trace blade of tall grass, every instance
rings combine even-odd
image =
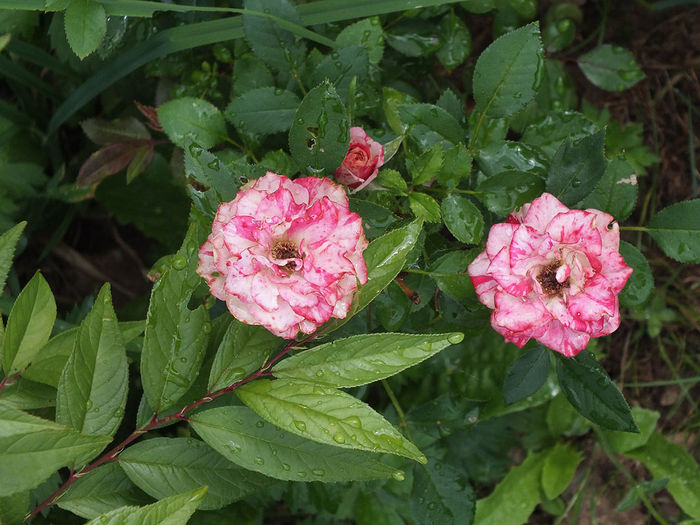
[[[66,76],[71,76],[75,74],[69,68],[53,56],[36,46],[26,42],[13,38],[5,49],[9,52],[14,54],[18,57],[23,60],[41,67],[49,69],[59,74]]]
[[[152,60],[180,51],[243,37],[242,17],[238,16],[224,19],[197,23],[165,30],[123,52],[115,59],[91,77],[71,94],[57,109],[48,125],[47,134],[51,135],[77,111],[104,90],[119,80]],[[351,2],[344,0],[322,0],[322,1],[299,5],[298,10],[305,25],[312,25],[370,16],[420,7],[426,7],[458,2],[459,0],[359,0]]]
[[[41,80],[35,75],[21,66],[3,56],[0,56],[0,75],[32,89],[34,89],[51,98],[56,98],[56,93],[50,86]]]

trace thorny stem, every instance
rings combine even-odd
[[[24,522],[28,522],[44,509],[56,503],[62,494],[76,481],[101,465],[117,460],[120,453],[131,443],[146,433],[161,425],[177,420],[188,421],[186,414],[196,408],[236,389],[246,383],[272,374],[271,367],[283,357],[292,349],[315,338],[317,334],[312,334],[299,341],[291,341],[274,357],[263,365],[254,373],[224,388],[214,392],[208,392],[201,398],[173,414],[159,418],[157,414],[153,416],[150,422],[141,428],[133,431],[128,437],[97,459],[77,472],[72,470],[64,483],[52,494],[25,517]],[[10,378],[5,377],[0,385],[0,390],[18,378],[19,374]]]

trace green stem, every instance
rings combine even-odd
[[[395,409],[401,421],[401,426],[406,429],[407,438],[412,439],[408,430],[407,420],[404,413],[397,398],[386,379],[382,379],[381,382]]]
[[[636,231],[647,232],[650,230],[646,227],[640,226],[620,226],[620,230],[623,231]]]

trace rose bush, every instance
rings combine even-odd
[[[351,189],[353,193],[362,189],[375,179],[378,173],[378,168],[384,164],[384,150],[382,145],[371,138],[359,127],[351,127],[349,149],[341,165],[334,173],[335,180]]]
[[[585,348],[590,338],[610,334],[620,325],[618,296],[632,271],[619,252],[619,228],[611,215],[594,209],[570,210],[552,195],[546,193],[509,215],[507,222],[496,224],[490,230],[485,250],[467,268],[480,301],[492,310],[491,325],[508,340],[521,347],[532,338],[570,358]]]
[[[243,186],[233,201],[219,205],[210,236],[200,249],[198,273],[205,278],[214,296],[225,301],[230,312],[242,322],[264,326],[277,336],[292,339],[299,332],[311,333],[332,317],[341,318],[346,316],[358,284],[367,282],[367,270],[362,254],[367,245],[360,216],[350,211],[345,189],[326,178],[305,177],[294,180],[267,171],[264,176]]]

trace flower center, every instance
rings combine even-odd
[[[299,259],[301,256],[295,243],[288,240],[278,240],[271,247],[271,257],[278,260],[283,259]],[[296,271],[296,261],[290,261],[284,265],[277,265],[290,271]]]
[[[560,283],[556,277],[557,271],[561,265],[561,260],[556,260],[543,268],[538,275],[537,279],[543,290],[546,295],[560,295],[565,287],[567,287],[569,283],[569,277]]]

